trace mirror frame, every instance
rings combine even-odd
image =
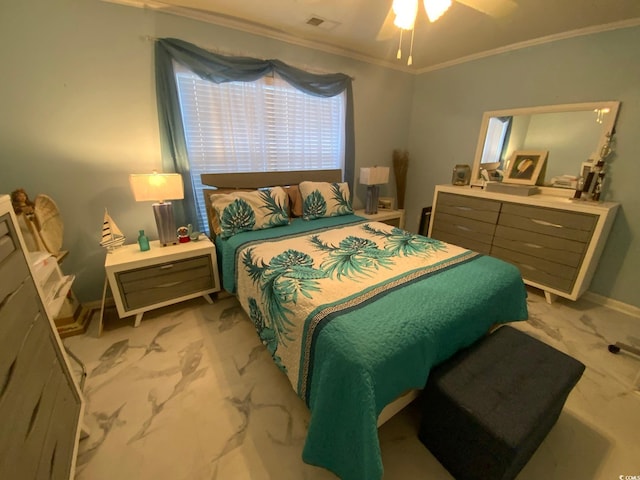
[[[595,102],[541,106],[508,109],[484,112],[483,116],[471,175],[471,185],[481,186],[483,183],[480,173],[480,165],[490,118],[493,117],[537,114],[546,113],[561,113],[593,110],[605,108],[610,108],[611,114],[605,116],[602,127],[602,134],[598,141],[597,147],[592,156],[595,159],[607,140],[606,135],[614,130],[620,105],[620,101],[604,101],[602,102]],[[542,187],[544,191],[559,189],[552,187]]]

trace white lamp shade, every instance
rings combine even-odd
[[[360,169],[360,184],[369,185],[377,185],[384,184],[388,183],[390,167],[364,167]]]
[[[166,200],[175,200],[184,198],[184,189],[182,175],[175,173],[153,173],[151,174],[130,174],[129,181],[135,200],[140,202],[145,201],[162,202]]]

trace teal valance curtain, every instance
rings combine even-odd
[[[352,79],[347,75],[339,73],[333,74],[313,74],[290,66],[278,60],[264,60],[245,57],[233,57],[216,54],[179,39],[165,38],[156,40],[155,50],[156,93],[157,97],[163,166],[164,171],[181,173],[185,178],[190,178],[186,144],[173,65],[174,61],[186,67],[204,79],[217,83],[236,81],[254,81],[268,74],[276,73],[297,89],[314,96],[329,97],[337,95],[346,90],[345,161],[345,179],[353,192],[355,152]],[[180,223],[197,218],[193,189],[190,181],[185,181],[185,201],[175,203],[175,215]]]

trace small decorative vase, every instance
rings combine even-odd
[[[148,237],[145,235],[144,230],[139,230],[139,235],[137,240],[138,242],[139,247],[141,251],[146,251],[150,250],[150,246]]]

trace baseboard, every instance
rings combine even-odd
[[[61,338],[65,338],[71,336],[83,334],[86,332],[91,316],[91,309],[88,309],[81,305],[74,311],[73,315],[68,317],[55,319],[54,322],[56,326],[56,329]]]
[[[101,309],[101,300],[94,300],[96,301],[91,301],[84,304],[82,305],[85,307],[93,310],[97,310]],[[105,308],[114,306],[115,304],[113,297],[106,297],[105,302]]]
[[[640,318],[640,307],[638,307],[603,296],[589,291],[588,291],[583,294],[582,298],[589,301],[612,309],[636,318]]]

